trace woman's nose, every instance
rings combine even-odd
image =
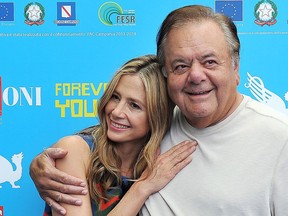
[[[125,117],[125,111],[126,103],[122,102],[118,103],[117,103],[112,111],[113,112],[111,112],[114,117],[122,118]]]

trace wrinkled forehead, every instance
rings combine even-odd
[[[230,55],[230,48],[225,34],[219,25],[215,22],[211,20],[204,20],[201,22],[189,22],[183,23],[172,28],[166,38],[163,44],[164,54],[165,60],[167,56],[171,52],[177,51],[181,53],[189,49],[194,51],[213,52],[224,52]]]

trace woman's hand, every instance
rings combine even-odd
[[[183,141],[166,152],[160,156],[160,149],[158,152],[158,157],[156,161],[155,165],[150,175],[146,169],[141,176],[140,180],[136,181],[112,211],[107,216],[133,216],[138,215],[139,211],[149,196],[165,187],[178,173],[192,161],[192,153],[195,151],[197,144],[195,141]]]
[[[148,196],[160,190],[166,186],[178,173],[192,161],[192,153],[196,150],[197,142],[195,141],[183,141],[169,150],[163,154],[158,156],[154,167],[152,173],[148,176],[147,170],[142,174],[140,179],[144,179],[141,185],[142,185],[144,191]]]

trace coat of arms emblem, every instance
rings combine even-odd
[[[26,18],[25,23],[31,26],[35,24],[36,25],[42,25],[44,22],[43,17],[44,19],[45,13],[44,7],[41,4],[36,2],[37,3],[30,3],[27,5],[26,6],[24,10],[24,14],[25,18]]]
[[[278,13],[276,4],[273,1],[269,0],[260,0],[255,6],[254,11],[254,15],[256,19],[254,22],[258,25],[262,26],[266,25],[270,26],[275,24],[277,22],[276,19]]]

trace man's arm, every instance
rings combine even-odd
[[[85,183],[83,180],[76,178],[61,171],[55,168],[55,160],[58,159],[63,158],[67,155],[67,151],[60,148],[49,148],[34,158],[30,165],[30,175],[39,193],[43,200],[47,202],[55,211],[60,213],[64,215],[66,211],[58,202],[81,206],[83,201],[70,195],[83,195],[87,194],[87,190],[85,188]]]

